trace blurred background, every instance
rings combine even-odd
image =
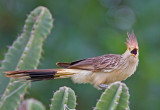
[[[11,45],[16,38],[21,32],[26,18],[29,13],[36,7],[41,5],[47,7],[51,12],[54,18],[54,27],[51,33],[45,42],[44,47],[43,57],[40,64],[38,68],[58,68],[55,64],[57,62],[71,62],[69,61],[80,59],[97,56],[104,54],[111,53],[119,54],[124,52],[126,48],[125,43],[126,37],[127,37],[126,33],[134,30],[138,40],[140,49],[140,60],[138,68],[136,72],[132,77],[128,78],[125,82],[129,88],[130,96],[130,106],[131,110],[156,110],[160,109],[160,72],[159,74],[160,66],[160,11],[160,0],[62,0],[64,1],[56,0],[0,0],[0,60],[2,60],[7,50],[7,47]],[[98,90],[89,84],[75,84],[69,79],[45,81],[38,82],[34,82],[26,96],[26,98],[34,97],[40,101],[48,108],[54,91],[58,90],[62,86],[68,86],[72,88],[75,92],[77,96],[77,110],[92,110],[100,96],[103,91]]]

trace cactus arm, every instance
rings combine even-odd
[[[44,7],[39,7],[34,10],[31,13],[28,17],[25,23],[24,29],[22,34],[16,40],[8,51],[6,58],[5,56],[4,64],[2,64],[3,71],[10,70],[17,70],[32,69],[36,69],[39,63],[42,51],[42,46],[45,39],[51,30],[53,21],[52,17],[49,11]],[[21,100],[22,100],[25,93],[29,85],[29,83],[26,83],[18,82],[13,79],[11,79],[8,84],[7,88],[5,89],[4,93],[1,98],[0,103],[0,109],[7,110],[12,110],[17,109],[18,105],[19,105]]]
[[[108,88],[108,89],[105,90],[102,94],[94,109],[95,110],[126,110],[128,107],[129,94],[127,86],[123,83],[119,82],[115,82],[117,83],[110,84]]]
[[[51,103],[50,110],[75,110],[76,104],[76,97],[74,91],[70,88],[66,87],[62,87],[57,91],[55,92],[53,98],[51,99]]]

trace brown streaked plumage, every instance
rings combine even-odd
[[[69,63],[58,63],[60,62],[56,63],[56,64],[61,67],[65,68],[74,69],[81,69],[94,71],[98,71],[104,69],[109,69],[119,64],[117,63],[119,62],[115,62],[119,60],[120,60],[121,56],[120,55],[108,54],[109,55],[104,55],[96,57],[85,59],[76,61]]]
[[[126,44],[127,44],[127,49],[122,55],[114,54],[108,54],[96,57],[90,58],[74,61],[70,63],[60,63],[62,62],[55,63],[59,66],[64,68],[60,69],[44,69],[32,70],[12,71],[5,72],[7,77],[11,77],[24,80],[30,80],[34,81],[41,80],[46,80],[53,79],[66,78],[71,77],[72,81],[76,83],[90,83],[94,85],[95,87],[99,87],[102,84],[109,84],[117,81],[121,81],[124,80],[130,76],[135,72],[138,65],[139,60],[138,58],[139,52],[138,43],[135,36],[133,30],[131,34],[128,33],[128,36]]]

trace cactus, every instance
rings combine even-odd
[[[129,110],[128,103],[129,105],[128,99],[129,101],[129,94],[127,86],[123,83],[119,82],[115,82],[117,83],[114,83],[108,86],[110,87],[104,91],[101,96],[99,100],[96,105],[95,109],[93,110]]]
[[[66,87],[62,87],[57,91],[55,92],[53,98],[51,100],[50,110],[75,110],[76,104],[76,97],[74,91],[70,88]]]
[[[45,39],[51,30],[53,21],[52,17],[49,11],[49,10],[44,7],[40,6],[31,12],[26,21],[24,27],[22,34],[21,34],[9,49],[2,64],[2,68],[1,73],[2,71],[17,70],[32,69],[36,69],[39,63],[42,51],[42,46]],[[13,79],[11,79],[8,84],[7,88],[4,91],[4,87],[0,89],[2,94],[3,90],[4,92],[5,93],[1,96],[0,105],[0,110],[14,110],[18,108],[18,105],[23,98],[24,95],[29,85],[29,82],[27,83],[18,82]],[[6,80],[6,78],[1,75],[1,77],[0,82],[1,80],[0,86],[3,86],[2,81]]]
[[[23,101],[19,108],[17,109],[20,110],[45,110],[45,108],[42,103],[34,99],[28,99],[24,101]]]

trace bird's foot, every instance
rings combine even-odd
[[[99,88],[104,89],[108,89],[109,87],[110,86],[105,84],[101,84],[100,83]]]

